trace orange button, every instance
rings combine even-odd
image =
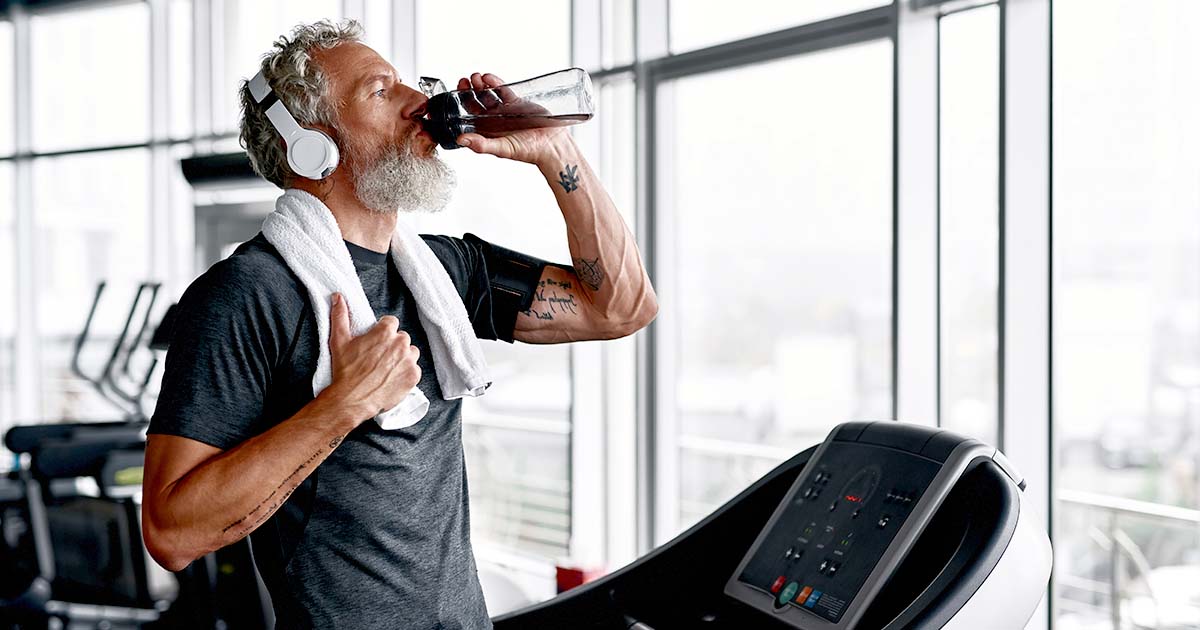
[[[795,603],[799,605],[803,605],[812,592],[814,590],[809,586],[805,586],[800,592],[795,599]]]

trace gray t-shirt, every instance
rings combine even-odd
[[[470,541],[468,494],[461,434],[461,400],[443,401],[426,337],[411,294],[388,256],[346,243],[375,315],[395,315],[420,351],[421,389],[431,403],[426,417],[408,428],[385,432],[372,420],[357,427],[270,519],[250,535],[256,563],[271,594],[279,628],[389,628],[454,630],[491,628],[478,579]],[[308,293],[261,233],[193,282],[181,299],[160,396],[148,432],[182,436],[227,450],[288,418],[313,399],[311,383],[318,355],[317,331]],[[492,301],[483,241],[422,235],[447,270],[464,301],[478,338],[511,340],[511,321],[496,328]]]

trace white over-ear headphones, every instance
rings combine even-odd
[[[318,130],[301,127],[283,103],[273,91],[260,70],[249,82],[250,93],[257,104],[264,109],[268,118],[285,142],[288,165],[297,175],[314,180],[321,180],[331,174],[339,164],[339,151],[335,142],[326,134]]]

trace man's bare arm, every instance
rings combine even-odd
[[[160,564],[172,571],[180,570],[196,558],[241,539],[255,529],[275,512],[291,494],[332,451],[356,424],[332,396],[319,397],[291,418],[268,431],[226,451],[190,439],[167,435],[150,435],[147,440],[143,502],[144,507],[143,528],[148,550]]]
[[[178,571],[200,556],[241,539],[265,522],[359,423],[396,404],[419,382],[418,352],[393,316],[383,317],[367,334],[351,339],[345,300],[337,300],[332,309],[330,345],[334,382],[294,416],[267,431],[226,451],[186,438],[154,434],[147,440],[143,494],[143,535],[151,555],[165,568]]]
[[[658,307],[656,295],[644,268],[636,242],[612,201],[566,129],[559,127],[521,131],[495,138],[469,133],[459,137],[459,143],[477,152],[536,165],[553,191],[567,224],[568,245],[572,258],[571,269],[548,267],[544,271],[531,308],[517,317],[514,339],[529,343],[553,343],[627,336],[648,325],[656,316]],[[458,89],[494,89],[503,98],[503,81],[494,75],[476,73],[458,82]]]

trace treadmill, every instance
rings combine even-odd
[[[995,447],[949,432],[895,421],[839,424],[823,443],[793,456],[692,528],[627,567],[547,601],[493,619],[495,629],[553,628],[643,630],[685,629],[842,630],[1018,630],[1026,625],[1046,592],[1053,559],[1049,538],[1024,493],[1025,480]]]

